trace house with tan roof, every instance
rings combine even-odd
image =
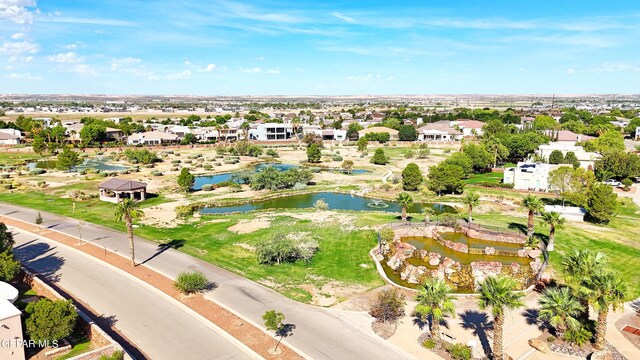
[[[464,137],[479,136],[483,134],[482,128],[484,127],[485,123],[481,121],[476,120],[464,119],[459,119],[454,121],[449,124],[454,128],[457,126],[462,133]]]
[[[145,132],[133,134],[127,138],[127,145],[159,145],[164,144],[179,143],[179,136],[175,134],[156,131],[148,131],[150,132]]]
[[[463,133],[451,126],[450,122],[446,120],[436,122],[427,124],[417,129],[418,133],[418,141],[460,141],[463,137]]]
[[[16,145],[20,143],[22,139],[22,138],[21,134],[19,130],[11,129],[0,129],[0,145]]]

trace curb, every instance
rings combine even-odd
[[[46,239],[55,243],[60,246],[63,246],[85,257],[89,258],[93,261],[99,261],[110,268],[147,288],[152,291],[156,292],[176,305],[182,310],[209,328],[245,353],[250,357],[254,359],[265,359],[258,354],[242,342],[223,330],[215,324],[182,303],[148,283],[106,262],[96,258],[82,251],[65,244],[59,242],[17,227],[12,227],[40,238]],[[74,238],[78,238],[68,235],[62,234]],[[14,219],[14,220],[21,221],[21,220]]]

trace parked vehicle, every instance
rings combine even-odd
[[[622,183],[614,179],[609,179],[603,182],[603,183],[607,185],[610,185],[614,187],[622,187],[623,185]]]

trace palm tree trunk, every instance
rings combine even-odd
[[[134,239],[132,223],[132,219],[130,215],[129,215],[127,216],[126,217],[126,221],[127,233],[129,241],[130,248],[130,252],[132,264],[133,267],[137,266],[136,265],[135,260],[135,256]]]
[[[405,221],[406,219],[407,214],[407,210],[406,206],[403,206],[402,209],[402,220]]]
[[[603,349],[605,345],[606,327],[607,323],[608,307],[598,312],[598,317],[596,327],[596,331],[594,347],[599,350]]]
[[[438,343],[440,343],[441,340],[439,328],[440,328],[439,320],[438,322],[432,315],[431,320],[431,335],[434,340]]]
[[[494,317],[493,341],[492,358],[495,360],[503,360],[504,356],[503,351],[503,326],[504,320],[502,315]]]
[[[555,243],[554,245],[555,239],[555,227],[551,227],[549,236],[549,240],[547,248],[547,251],[554,251]]]
[[[468,211],[468,216],[469,226],[471,225],[472,219],[472,215],[473,207],[471,206],[469,206]]]
[[[534,212],[531,210],[529,210],[528,217],[528,222],[527,237],[531,237],[533,235],[534,221]]]

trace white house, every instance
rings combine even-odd
[[[418,133],[418,141],[455,141],[463,139],[463,133],[459,131],[452,127],[449,121],[445,120],[427,124],[417,129]]]
[[[561,217],[571,221],[583,222],[585,216],[587,212],[584,208],[580,207],[565,206],[559,205],[544,205],[544,212],[555,212],[559,213]]]
[[[482,128],[484,127],[485,123],[481,121],[476,120],[462,119],[457,120],[453,121],[449,124],[453,127],[457,126],[465,137],[476,136],[480,136],[484,134]]]
[[[5,282],[0,282],[0,340],[3,344],[0,348],[0,359],[7,360],[24,360],[25,356],[24,349],[21,343],[23,339],[21,312],[14,304],[18,297],[19,291],[11,285]]]
[[[254,125],[249,131],[249,138],[253,140],[265,141],[274,140],[286,140],[290,139],[293,135],[293,129],[291,124],[277,123],[266,123]]]
[[[167,143],[175,143],[179,142],[179,138],[177,135],[169,133],[155,131],[147,132],[133,134],[127,138],[127,145],[159,145]]]
[[[540,145],[537,151],[538,156],[546,160],[548,160],[550,154],[556,150],[561,152],[565,157],[568,152],[573,152],[580,163],[580,166],[586,169],[593,169],[595,165],[595,161],[599,159],[602,155],[595,153],[584,151],[583,147],[574,145],[569,142],[551,142],[553,143]]]
[[[16,145],[20,143],[22,139],[22,136],[20,131],[15,129],[0,129],[0,145]]]
[[[325,129],[323,130],[320,126],[316,125],[303,125],[303,135],[312,134],[321,138],[324,140],[332,140],[341,141],[346,140],[347,136],[347,131],[340,129]]]
[[[548,177],[550,171],[560,166],[543,163],[519,162],[515,168],[511,168],[505,169],[503,176],[503,184],[513,184],[515,189],[520,190],[549,191]]]

